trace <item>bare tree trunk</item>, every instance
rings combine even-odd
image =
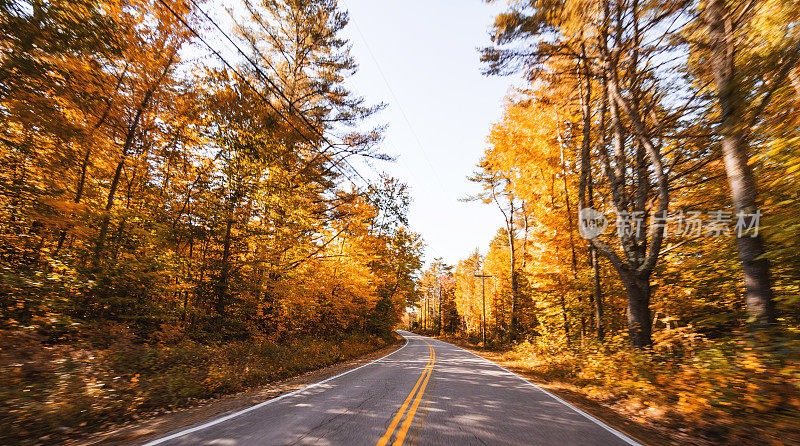
[[[735,76],[735,50],[732,35],[732,21],[724,0],[710,0],[706,7],[705,16],[709,29],[711,58],[718,102],[721,115],[718,131],[722,138],[721,144],[725,167],[735,210],[739,215],[752,216],[758,212],[757,188],[753,174],[748,164],[748,143],[745,137],[746,123],[742,113],[742,101]],[[770,267],[768,260],[764,258],[765,251],[761,237],[743,233],[737,237],[737,248],[743,272],[745,289],[745,300],[750,319],[754,327],[761,328],[776,323],[776,312],[773,293],[771,288]]]

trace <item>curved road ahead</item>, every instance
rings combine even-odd
[[[404,346],[388,356],[299,390],[167,435],[152,441],[146,445],[439,445],[599,445],[606,446],[639,444],[633,440],[572,407],[512,372],[451,344],[406,332],[399,332],[408,340]]]

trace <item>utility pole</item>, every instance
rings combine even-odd
[[[473,276],[482,278],[482,338],[483,346],[486,347],[486,313],[485,290],[485,278],[493,276],[483,273],[481,274],[476,274]]]
[[[438,327],[437,334],[441,335],[443,329],[442,310],[442,291],[441,282],[440,284],[437,278],[437,283],[438,297],[437,301],[438,305]]]
[[[428,319],[428,296],[427,291],[425,292],[423,303],[423,331],[427,331]]]

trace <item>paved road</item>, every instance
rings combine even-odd
[[[447,343],[406,332],[400,332],[408,341],[402,348],[381,359],[299,390],[245,409],[167,435],[146,444],[155,445],[404,445],[593,445],[612,446],[638,443],[582,413],[516,375],[467,351]]]

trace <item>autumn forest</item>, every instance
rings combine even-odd
[[[0,0],[0,423],[1,443],[55,444],[147,415],[250,389],[364,355],[397,342],[398,327],[455,343],[637,422],[655,444],[800,444],[800,73],[800,4],[790,0],[641,1],[637,0],[511,0],[489,30],[493,44],[476,51],[485,76],[515,76],[523,80],[504,98],[503,114],[486,135],[485,152],[469,178],[476,192],[463,191],[464,206],[479,203],[504,221],[487,247],[464,239],[475,254],[451,264],[428,253],[422,235],[409,225],[410,193],[404,178],[364,174],[364,167],[394,162],[382,145],[384,125],[374,123],[386,104],[361,96],[348,80],[359,67],[343,34],[350,18],[337,0],[247,0],[225,10],[226,22],[208,12],[214,5],[187,0]]]

